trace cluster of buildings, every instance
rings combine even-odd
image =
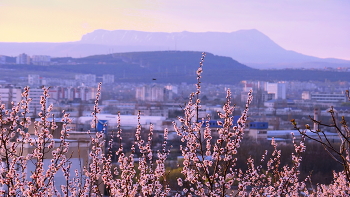
[[[2,103],[10,108],[12,102],[16,103],[20,101],[23,87],[27,85],[31,86],[30,93],[31,101],[30,110],[34,113],[40,110],[39,100],[42,93],[40,86],[50,87],[49,92],[50,96],[48,104],[54,104],[54,112],[59,116],[62,110],[68,108],[72,116],[77,118],[90,114],[93,109],[93,102],[96,96],[98,82],[103,82],[102,90],[100,106],[102,113],[114,115],[118,113],[127,116],[134,116],[140,111],[142,116],[157,117],[162,121],[154,121],[162,127],[171,127],[171,122],[179,116],[183,116],[183,108],[195,86],[187,84],[126,84],[116,83],[113,75],[108,74],[100,76],[93,74],[77,74],[71,79],[55,79],[42,77],[36,74],[29,74],[26,82],[19,85],[0,85],[0,95]],[[202,107],[198,112],[198,118],[205,118],[209,114],[214,120],[219,118],[217,112],[222,110],[222,106],[226,99],[226,90],[230,89],[232,94],[232,103],[236,104],[236,110],[234,115],[239,115],[244,107],[249,91],[253,89],[253,102],[250,107],[250,122],[267,122],[268,130],[291,129],[290,118],[304,120],[312,114],[315,108],[319,108],[322,116],[327,116],[327,111],[331,105],[342,115],[349,117],[350,108],[347,104],[348,100],[346,91],[350,86],[348,82],[294,82],[282,81],[278,82],[256,81],[243,81],[239,85],[212,84],[206,84],[202,86],[200,98]],[[88,129],[89,125],[76,127],[78,131]]]
[[[25,81],[25,85],[34,86],[43,86],[41,85],[48,86],[53,86],[51,85],[58,86],[81,86],[96,87],[98,82],[102,82],[104,85],[113,84],[114,82],[114,75],[108,74],[103,75],[99,77],[94,74],[76,74],[73,79],[50,78],[44,77],[39,76],[41,75],[35,74],[29,74],[26,83]]]
[[[24,82],[15,85],[11,84],[0,84],[0,99],[2,104],[4,104],[7,109],[11,108],[13,102],[15,104],[20,102],[22,98],[22,94],[25,86],[30,86],[29,96],[32,100],[29,105],[29,109],[32,115],[36,116],[37,112],[41,111],[40,99],[43,94],[43,90],[42,87],[49,87],[49,96],[47,104],[54,104],[58,116],[60,116],[62,109],[69,107],[73,114],[77,111],[75,106],[67,105],[67,103],[85,103],[83,104],[93,103],[96,97],[97,91],[98,76],[91,74],[77,74],[74,79],[53,79],[42,77],[36,74],[29,74],[27,78]],[[104,84],[110,84],[114,82],[114,75],[104,75],[100,78]],[[76,113],[77,116],[80,113]]]
[[[87,101],[92,101],[96,98],[97,88],[91,87],[62,87],[58,86],[56,87],[49,87],[49,93],[50,97],[48,99],[48,104],[54,104],[58,105],[63,102],[76,101],[76,102]],[[4,104],[7,109],[9,109],[12,107],[12,103],[18,103],[21,101],[22,97],[23,88],[19,87],[15,87],[10,85],[6,86],[0,87],[0,95],[1,103]],[[43,95],[43,89],[39,88],[30,88],[29,96],[32,100],[29,105],[29,110],[33,112],[37,110],[37,112],[41,110],[40,100]]]
[[[51,57],[46,55],[34,55],[30,57],[30,56],[24,53],[20,54],[16,57],[16,64],[31,65],[29,64],[38,65],[46,66],[50,65],[51,61]]]
[[[13,64],[30,65],[38,65],[47,66],[51,64],[51,57],[47,55],[34,55],[30,56],[27,54],[23,53],[16,56],[15,61],[16,62],[12,62],[12,61],[8,59],[9,57],[2,55],[0,55],[0,65],[3,64]]]
[[[260,98],[263,102],[266,101],[280,99],[286,99],[287,97],[287,90],[286,83],[284,82],[270,83],[271,82],[260,81],[254,82],[242,81],[243,86],[243,90],[241,93],[241,99],[242,101],[247,99],[246,96],[251,89],[255,92],[258,92]]]
[[[177,88],[177,86],[172,85],[160,86],[162,85],[152,84],[150,85],[145,85],[137,87],[136,88],[136,100],[142,101],[157,102],[171,101],[173,100],[173,96],[177,94],[178,93]]]
[[[241,93],[241,101],[245,101],[247,93],[252,88],[255,96],[254,100],[255,103],[260,102],[261,106],[268,108],[272,108],[278,106],[275,104],[284,102],[286,105],[297,104],[301,105],[304,104],[323,105],[338,104],[343,103],[348,101],[346,91],[350,88],[346,85],[340,85],[338,88],[333,85],[328,85],[331,83],[320,84],[316,84],[308,82],[306,83],[299,82],[299,84],[296,82],[287,82],[285,81],[272,83],[268,82],[260,81],[252,81],[254,82],[243,81],[243,90]]]

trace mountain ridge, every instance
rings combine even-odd
[[[81,57],[99,54],[106,54],[122,52],[161,51],[173,50],[186,51],[204,51],[212,53],[216,55],[227,56],[249,66],[257,68],[284,68],[288,67],[295,68],[310,68],[310,65],[317,68],[323,67],[325,62],[329,67],[350,67],[350,61],[333,58],[319,58],[302,54],[297,52],[285,49],[277,44],[266,35],[255,29],[245,30],[241,30],[233,32],[190,32],[186,31],[180,32],[147,32],[132,30],[107,30],[99,29],[82,36],[81,40],[73,42],[57,43],[0,43],[0,54],[5,55],[17,55],[21,53],[26,53],[30,55],[49,55],[55,57],[64,57],[68,56],[77,57]]]

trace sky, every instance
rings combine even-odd
[[[179,32],[183,31],[198,32],[232,32],[243,29],[257,29],[266,35],[283,48],[305,54],[323,58],[331,57],[350,60],[350,1],[346,0],[97,0],[0,0],[0,42],[64,42],[80,40],[81,36],[97,29],[116,30],[120,29],[156,32]]]

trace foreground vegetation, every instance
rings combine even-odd
[[[127,151],[122,144],[122,132],[120,119],[118,129],[110,136],[105,136],[103,132],[96,132],[97,120],[97,115],[100,111],[98,106],[100,95],[101,83],[96,98],[91,126],[90,141],[89,162],[76,166],[72,166],[72,157],[73,153],[70,146],[73,142],[69,139],[70,131],[67,127],[72,121],[66,112],[62,118],[63,126],[61,130],[57,131],[57,125],[50,113],[52,106],[47,104],[48,88],[44,88],[40,103],[42,107],[39,113],[40,120],[32,122],[31,118],[27,116],[31,100],[28,96],[29,88],[25,88],[20,103],[13,103],[12,109],[5,109],[5,105],[1,105],[0,112],[1,125],[0,142],[0,156],[2,160],[0,171],[2,188],[0,192],[4,196],[165,196],[298,196],[345,196],[350,194],[349,163],[349,131],[344,120],[339,124],[335,120],[333,125],[328,126],[338,128],[339,136],[341,143],[339,151],[329,143],[321,130],[313,131],[319,133],[320,139],[311,139],[324,146],[328,153],[342,165],[343,169],[338,172],[333,171],[333,179],[330,184],[315,184],[311,176],[304,177],[300,176],[303,155],[306,151],[305,138],[310,138],[302,129],[303,139],[293,139],[293,145],[294,149],[289,156],[290,162],[281,162],[282,153],[276,142],[272,140],[270,151],[266,150],[259,158],[247,157],[245,168],[238,168],[241,147],[250,104],[253,98],[251,91],[245,107],[235,127],[232,122],[232,115],[235,109],[231,102],[231,91],[227,91],[226,102],[218,116],[223,120],[217,123],[223,127],[211,131],[208,123],[204,129],[197,119],[198,110],[200,109],[201,77],[205,55],[203,53],[197,73],[196,91],[189,96],[189,100],[183,108],[185,114],[178,118],[179,124],[174,123],[174,128],[181,141],[180,151],[183,158],[176,172],[171,173],[166,163],[171,147],[167,142],[168,130],[164,130],[161,148],[153,152],[153,129],[152,124],[147,135],[143,135],[143,129],[140,124],[136,125],[135,140]],[[64,184],[58,185],[55,177],[59,172],[63,172]],[[34,132],[31,134],[26,131],[34,124]],[[53,139],[57,132],[60,132],[59,139]],[[111,163],[116,156],[118,163]],[[34,166],[33,170],[28,170],[29,165]],[[291,123],[298,129],[297,123]],[[117,147],[117,151],[112,151],[113,147]],[[211,120],[209,117],[203,121]],[[45,163],[48,158],[49,164]],[[314,120],[318,124],[323,124]]]

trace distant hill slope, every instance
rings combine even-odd
[[[70,59],[71,60],[82,64],[81,65],[67,66],[55,66],[71,72],[95,73],[99,75],[106,74],[114,74],[116,78],[122,81],[135,82],[147,82],[170,83],[179,83],[184,82],[191,83],[195,83],[196,79],[195,73],[199,65],[201,54],[201,52],[183,51],[159,51],[155,52],[142,52],[118,53],[107,55],[98,55],[81,58]],[[243,74],[255,70],[240,63],[228,57],[217,56],[210,53],[207,53],[205,60],[205,66],[203,76],[207,78],[206,82],[213,83],[236,83],[243,79],[242,77],[234,78],[220,79],[220,73],[226,73],[235,72]],[[69,60],[65,58],[52,59],[62,63]],[[156,78],[156,82],[152,80]]]
[[[218,55],[231,57],[236,60],[250,66],[258,68],[285,68],[287,67],[296,68],[325,67],[341,67],[350,66],[350,61],[329,58],[325,59],[304,55],[293,51],[289,51],[284,49],[274,42],[267,36],[257,30],[253,29],[251,30],[242,30],[230,33],[216,32],[205,32],[201,33],[187,32],[177,32],[173,33],[157,32],[146,32],[127,30],[116,30],[112,31],[104,30],[97,30],[83,36],[81,40],[76,42],[58,43],[0,43],[0,54],[7,55],[17,55],[24,52],[30,55],[35,55],[40,54],[58,57],[64,57],[68,56],[77,57],[83,57],[98,54],[107,54],[121,52],[154,51],[181,50],[179,51],[206,51]]]
[[[154,52],[141,52],[117,53],[106,55],[98,55],[79,58],[64,57],[58,58],[51,59],[60,65],[45,66],[25,65],[0,65],[2,73],[2,79],[15,79],[19,77],[27,77],[28,74],[38,74],[43,77],[48,77],[73,79],[75,74],[95,74],[98,76],[105,74],[114,74],[116,82],[151,83],[180,83],[185,82],[191,84],[196,83],[196,77],[195,73],[198,67],[201,55],[201,52],[183,51],[158,51]],[[288,81],[292,80],[307,81],[311,80],[322,81],[326,80],[335,81],[350,81],[350,72],[330,72],[314,70],[259,70],[248,67],[228,57],[219,56],[207,53],[204,63],[202,83],[225,84],[235,84],[243,80],[261,80],[265,81],[284,80]]]

